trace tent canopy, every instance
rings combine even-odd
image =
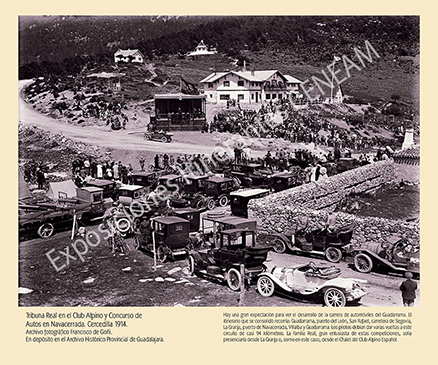
[[[23,175],[20,168],[18,169],[19,175],[19,200],[27,198],[32,196],[28,187],[25,181],[24,180]]]
[[[49,197],[53,199],[68,198],[74,197],[77,195],[76,191],[77,187],[76,186],[72,180],[65,180],[67,181],[57,182],[50,182],[48,192],[45,194]]]

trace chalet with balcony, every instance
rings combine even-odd
[[[213,73],[199,82],[202,84],[207,101],[217,103],[225,102],[232,99],[244,103],[252,103],[273,102],[283,98],[293,98],[298,91],[301,81],[291,76],[282,74],[279,70],[268,70],[264,71],[237,71],[217,72]]]

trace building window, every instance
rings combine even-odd
[[[278,94],[278,98],[281,99],[282,99],[282,94]]]
[[[225,87],[229,87],[230,86],[230,82],[228,81],[224,81],[223,86]]]
[[[213,88],[213,83],[208,83],[208,88]]]
[[[251,94],[251,99],[254,100],[254,94]]]
[[[272,94],[272,99],[276,99],[277,94],[276,96],[276,94]]]
[[[220,100],[228,100],[230,99],[230,95],[228,94],[223,94],[221,95],[220,96]]]
[[[244,100],[244,95],[242,94],[238,94],[238,100]]]
[[[239,80],[238,82],[238,86],[244,86],[244,81],[243,80]]]
[[[213,98],[213,96],[214,95],[210,94],[210,98]]]
[[[270,94],[266,94],[266,99],[269,100],[270,98]]]

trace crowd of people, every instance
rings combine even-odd
[[[240,108],[223,111],[214,116],[213,120],[210,125],[210,131],[227,132],[243,135],[250,137],[275,138],[281,138],[296,143],[312,143],[329,147],[335,147],[337,144],[345,148],[356,150],[371,148],[375,146],[386,146],[389,141],[375,136],[371,137],[365,137],[356,133],[352,133],[340,127],[317,115],[295,110],[292,104],[285,99],[281,99],[278,103],[272,104],[262,105],[259,110],[244,109]],[[275,117],[279,113],[281,114],[281,118]]]

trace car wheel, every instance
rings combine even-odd
[[[282,239],[278,238],[276,238],[273,243],[273,248],[276,253],[285,253],[285,252],[287,248],[286,244]]]
[[[330,288],[325,291],[324,296],[324,302],[327,307],[344,307],[346,303],[346,298],[343,292],[340,290],[336,288]]]
[[[274,282],[269,277],[265,276],[262,276],[258,279],[257,284],[257,289],[260,294],[265,297],[269,297],[273,295],[275,288]]]
[[[245,183],[248,187],[252,187],[253,185],[253,180],[251,178],[247,178],[245,179]]]
[[[329,262],[337,263],[341,261],[342,257],[342,253],[340,249],[336,247],[328,247],[325,251],[325,256]]]
[[[151,163],[148,167],[148,171],[150,172],[154,172],[155,170],[155,166],[152,164]]]
[[[159,246],[156,253],[157,257],[158,260],[162,263],[164,263],[165,262],[167,258],[167,254],[164,246]]]
[[[188,258],[189,268],[189,274],[190,276],[194,276],[196,274],[195,261],[194,257],[191,255],[190,254]]]
[[[234,291],[238,291],[240,289],[241,285],[241,280],[242,280],[240,272],[236,269],[234,268],[230,268],[232,269],[229,269],[227,277],[227,283],[230,289]]]
[[[44,223],[39,227],[37,232],[40,237],[43,238],[47,238],[51,236],[54,232],[54,228],[53,224],[49,223]]]
[[[199,198],[201,199],[198,199],[195,205],[195,208],[199,210],[204,208],[206,204],[205,205],[205,200],[203,198]]]
[[[160,141],[163,143],[167,143],[167,138],[164,136],[160,138]]]
[[[356,269],[360,272],[365,273],[370,273],[373,267],[373,262],[371,258],[368,255],[360,253],[361,254],[357,254],[354,258],[354,265]]]
[[[214,199],[211,198],[207,200],[207,207],[209,210],[213,210],[214,209],[216,205]]]
[[[224,195],[219,198],[219,206],[224,207],[229,204],[229,198],[226,196]]]

